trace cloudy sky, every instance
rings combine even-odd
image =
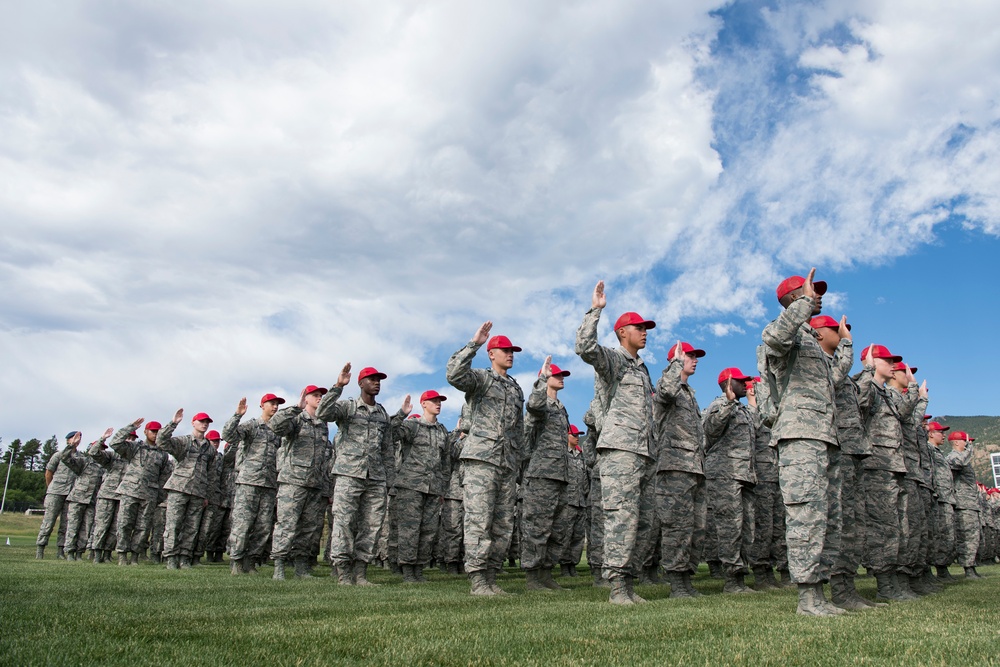
[[[761,328],[779,312],[773,289],[782,278],[814,267],[832,283],[827,312],[849,315],[860,344],[878,342],[905,356],[928,379],[935,414],[997,414],[994,265],[1000,251],[1000,38],[1000,4],[931,1],[753,2],[368,2],[270,1],[139,3],[71,1],[26,4],[0,24],[0,340],[2,344],[0,435],[6,441],[82,429],[86,439],[140,416],[165,421],[177,407],[213,414],[219,427],[241,397],[272,391],[291,398],[307,383],[330,385],[346,361],[386,371],[382,399],[394,411],[406,393],[446,388],[443,365],[486,318],[525,349],[514,366],[526,390],[546,354],[573,371],[564,398],[577,424],[589,398],[592,374],[572,353],[574,334],[598,278],[608,281],[609,320],[628,309],[658,320],[645,356],[655,377],[677,337],[709,350],[693,382],[704,406],[715,395],[714,377],[723,366],[752,367]],[[461,398],[452,390],[445,422],[453,424]]]

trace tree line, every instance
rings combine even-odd
[[[59,439],[54,435],[43,442],[38,438],[32,438],[27,440],[15,439],[2,448],[0,456],[0,483],[7,482],[6,509],[20,509],[24,504],[39,505],[43,502],[45,493],[45,483],[44,472],[46,464],[59,449]],[[10,472],[8,482],[8,465]]]

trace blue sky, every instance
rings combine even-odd
[[[609,319],[633,309],[658,321],[645,356],[655,377],[671,343],[682,337],[709,351],[692,382],[705,406],[715,394],[714,376],[726,365],[751,370],[760,329],[778,313],[773,288],[783,277],[816,268],[831,285],[827,312],[848,315],[861,344],[877,340],[919,367],[937,414],[995,414],[992,273],[1000,232],[1000,110],[1000,44],[980,27],[1000,22],[1000,6],[889,2],[518,2],[487,6],[438,0],[412,4],[377,0],[355,6],[261,0],[251,3],[133,5],[105,2],[34,3],[0,27],[0,251],[0,342],[6,352],[0,432],[5,441],[81,429],[87,438],[140,416],[165,420],[179,407],[225,419],[240,398],[273,391],[291,398],[306,384],[330,384],[347,360],[389,373],[382,395],[388,408],[429,387],[445,392],[444,363],[485,318],[526,349],[514,366],[525,390],[547,353],[573,372],[563,396],[577,423],[593,386],[588,369],[572,355],[573,336],[598,278],[608,283]],[[453,424],[460,401],[451,400],[444,419]]]

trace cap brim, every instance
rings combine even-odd
[[[506,346],[502,347],[499,346],[495,347],[489,349],[491,350],[495,349],[504,350],[509,350],[515,352],[521,352],[523,348],[516,346]]]
[[[816,294],[821,296],[825,294],[828,289],[828,284],[824,281],[814,281],[813,286]]]
[[[386,379],[388,375],[381,373],[373,373],[360,378],[358,379],[374,378],[380,380]]]
[[[697,357],[695,358],[701,358],[706,356],[706,352],[703,350],[699,349],[696,349],[689,352]]]

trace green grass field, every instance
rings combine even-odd
[[[785,590],[746,596],[721,596],[721,583],[700,573],[694,584],[707,596],[697,600],[668,600],[666,587],[652,586],[637,588],[652,603],[627,609],[609,606],[606,590],[592,588],[584,567],[579,578],[558,580],[572,590],[561,593],[525,593],[523,573],[511,571],[500,578],[504,588],[518,594],[504,599],[471,599],[465,578],[430,572],[430,585],[402,585],[397,577],[380,570],[373,572],[378,589],[338,588],[329,577],[272,582],[269,567],[257,576],[230,577],[227,564],[213,564],[175,573],[150,563],[125,569],[109,564],[56,561],[54,546],[43,561],[34,561],[34,538],[40,518],[6,514],[0,517],[0,664],[21,665],[335,665],[339,664],[436,665],[837,665],[852,664],[977,665],[1000,664],[1000,566],[980,569],[989,579],[957,583],[933,597],[831,619],[809,619],[795,616],[796,592]],[[864,595],[873,596],[873,579],[857,580]]]

